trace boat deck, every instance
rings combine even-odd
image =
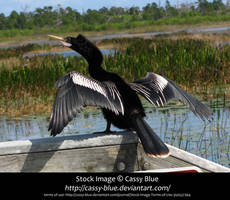
[[[200,169],[204,172],[230,172],[230,169],[177,148],[170,145],[168,145],[171,153],[169,157],[165,158],[154,158],[146,156],[137,136],[131,132],[119,132],[115,134],[95,134],[79,135],[63,136],[21,141],[0,142],[0,172],[121,172],[146,171],[156,170],[163,171],[168,168],[189,167],[194,166]]]

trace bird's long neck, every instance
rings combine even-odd
[[[103,56],[100,50],[91,42],[86,38],[82,35],[80,33],[76,39],[75,39],[74,43],[71,48],[81,54],[87,61],[89,65],[89,72],[92,77],[96,79],[99,79],[99,77],[103,76],[104,72],[105,73],[107,72],[105,70],[101,68],[101,65],[103,60]]]

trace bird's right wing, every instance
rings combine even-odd
[[[48,130],[51,130],[51,135],[56,136],[54,135],[59,134],[68,123],[70,121],[76,116],[77,112],[80,112],[83,107],[88,106],[97,106],[108,109],[112,111],[117,114],[124,114],[124,109],[121,96],[114,83],[110,82],[100,82],[92,78],[88,77],[76,72],[70,72],[58,80],[55,85],[55,88],[58,88],[52,111],[51,118]]]

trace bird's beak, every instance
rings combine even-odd
[[[47,35],[50,37],[57,40],[65,42],[64,38],[53,35]]]
[[[71,47],[73,45],[71,44],[67,42],[66,42],[64,38],[53,35],[47,35],[50,37],[56,40],[59,40],[63,45],[67,47]]]

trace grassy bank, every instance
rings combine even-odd
[[[20,29],[0,30],[0,37],[2,41],[5,38],[11,38],[23,36],[37,36],[51,34],[49,33],[56,34],[61,34],[77,32],[86,32],[90,33],[91,32],[95,33],[102,32],[102,33],[109,32],[120,32],[136,30],[137,29],[142,32],[149,31],[150,28],[152,31],[156,30],[161,31],[165,29],[164,26],[192,26],[220,24],[221,23],[223,24],[230,23],[230,14],[225,14],[223,15],[211,15],[203,16],[201,15],[177,17],[167,17],[156,20],[127,20],[123,22],[118,23],[88,24],[85,23],[72,25],[68,25],[56,28],[47,27],[45,28]]]
[[[230,84],[230,47],[228,46],[217,48],[205,41],[188,39],[175,40],[163,39],[156,39],[146,40],[132,38],[134,39],[116,39],[103,41],[100,45],[111,43],[115,46],[122,47],[121,51],[117,51],[114,55],[105,57],[103,67],[107,70],[117,73],[127,81],[131,81],[139,79],[145,76],[147,72],[156,72],[173,80],[184,88],[205,87],[212,85]],[[75,70],[84,74],[88,74],[86,61],[79,57],[70,57],[64,58],[61,56],[52,56],[25,58],[21,57],[13,66],[8,66],[3,63],[0,67],[0,114],[14,115],[46,113],[50,113],[55,93],[53,87],[55,82],[58,78],[71,71]]]
[[[185,30],[191,28],[198,28],[200,27],[205,28],[229,26],[230,24],[230,15],[224,14],[226,15],[201,16],[203,15],[176,17],[164,18],[156,20],[133,20],[125,22],[118,23],[98,24],[99,25],[82,24],[72,25],[55,28],[47,27],[42,28],[24,29],[18,29],[0,30],[0,43],[2,47],[6,46],[9,44],[21,43],[22,41],[35,40],[40,40],[47,39],[47,34],[55,34],[64,36],[75,35],[79,33],[89,36],[98,36],[117,33],[134,33],[155,32],[174,31]]]

